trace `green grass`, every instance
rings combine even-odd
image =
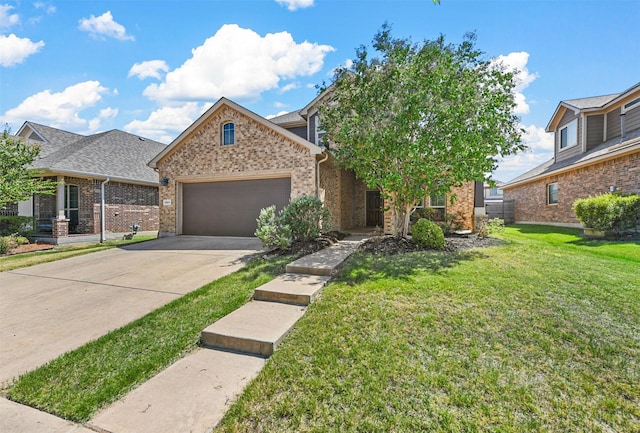
[[[50,262],[67,258],[91,253],[113,248],[120,246],[147,241],[156,238],[156,236],[138,236],[131,240],[108,241],[101,243],[59,246],[52,250],[41,251],[0,257],[0,272],[13,270],[38,264]]]
[[[256,259],[240,270],[213,282],[164,306],[148,315],[62,356],[35,370],[21,376],[6,392],[10,399],[76,422],[86,422],[97,410],[121,397],[197,347],[200,331],[215,321],[233,311],[249,300],[254,288],[267,282],[283,271],[288,258],[270,260]]]
[[[228,412],[216,432],[248,431],[308,432],[313,431],[378,432],[639,432],[640,424],[640,243],[583,241],[576,230],[534,226],[514,226],[505,230],[506,245],[457,254],[416,253],[387,258],[361,254],[352,258],[336,282],[329,285],[257,377]]]

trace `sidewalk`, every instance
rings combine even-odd
[[[204,346],[191,353],[100,412],[83,427],[0,398],[1,413],[9,415],[0,422],[0,431],[12,433],[36,431],[62,433],[85,433],[94,432],[107,433],[184,432],[201,433],[210,432],[220,421],[233,401],[262,369],[268,358],[306,310],[306,306],[319,296],[322,289],[339,267],[356,249],[364,237],[353,237],[337,243],[328,248],[297,260],[287,265],[287,273],[256,289],[253,300],[203,330],[201,340]]]

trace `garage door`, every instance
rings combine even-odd
[[[290,202],[291,183],[290,178],[269,179],[183,184],[183,235],[235,236],[254,236],[257,225],[256,220],[261,209],[275,204],[279,211]]]

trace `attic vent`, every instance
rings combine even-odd
[[[141,141],[145,141],[145,139],[141,137],[139,137],[137,138]]]

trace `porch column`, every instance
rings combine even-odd
[[[56,197],[56,219],[62,220],[65,219],[65,210],[64,212],[65,204],[64,202],[65,198],[65,191],[64,176],[58,176],[57,179],[58,183]]]

